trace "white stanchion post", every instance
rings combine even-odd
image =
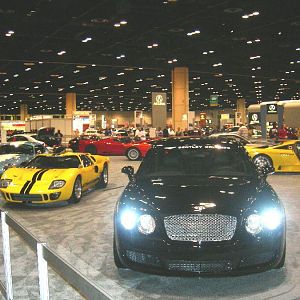
[[[45,243],[37,243],[37,250],[38,264],[39,282],[40,300],[49,300],[49,293],[48,274],[48,266],[47,262],[44,258],[43,253],[43,248],[45,245]]]
[[[6,212],[1,211],[1,215],[2,231],[3,245],[3,249],[4,267],[5,271],[6,287],[7,299],[12,300],[13,298],[12,278],[11,267],[10,246],[9,231],[9,227],[6,222]]]

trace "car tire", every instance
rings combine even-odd
[[[116,243],[115,238],[114,236],[113,245],[113,250],[114,262],[117,268],[126,268],[124,264],[121,261],[118,253],[116,247]]]
[[[271,158],[269,156],[265,155],[258,155],[253,158],[253,162],[257,168],[266,167],[267,165],[270,169],[271,168],[273,167],[273,163]]]
[[[78,176],[75,180],[74,182],[72,194],[71,198],[67,201],[70,203],[79,203],[81,199],[82,195],[82,187],[81,178]]]
[[[99,180],[97,187],[100,188],[105,188],[107,186],[108,182],[108,167],[107,163],[105,163],[103,169],[103,170],[100,175]]]
[[[128,159],[132,161],[136,161],[140,159],[141,155],[140,151],[136,148],[131,148],[127,150],[126,155]]]
[[[85,152],[89,153],[93,155],[96,155],[97,153],[97,148],[96,147],[92,145],[88,145],[85,149]]]
[[[286,255],[286,244],[284,247],[284,251],[281,259],[277,266],[276,265],[275,269],[282,269],[280,268],[284,267]]]

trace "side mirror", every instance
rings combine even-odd
[[[126,166],[122,168],[121,171],[123,173],[128,175],[130,181],[131,179],[131,182],[134,178],[134,168],[131,166]]]

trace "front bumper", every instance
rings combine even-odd
[[[46,191],[46,193],[25,194],[11,193],[6,192],[2,191],[1,193],[3,198],[6,202],[13,203],[26,203],[43,204],[56,202],[68,200],[68,198],[64,197],[64,193],[63,193],[59,190],[53,190],[50,192],[51,191]]]
[[[187,275],[191,274],[204,275],[239,275],[265,271],[277,267],[283,257],[285,250],[285,229],[283,225],[281,230],[271,237],[261,239],[257,239],[250,237],[248,241],[234,240],[223,242],[206,242],[201,244],[194,242],[175,242],[167,238],[161,239],[155,239],[147,240],[146,236],[139,239],[128,234],[124,234],[124,230],[119,230],[115,226],[115,234],[116,250],[121,261],[126,267],[140,271],[161,274],[174,275],[183,273]]]

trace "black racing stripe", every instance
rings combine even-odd
[[[38,175],[44,171],[45,170],[41,170],[39,171],[34,174],[32,179],[30,183],[25,191],[25,194],[29,194],[30,191],[37,180]]]
[[[37,177],[37,181],[40,181],[41,180],[43,175],[45,175],[43,174],[49,170],[47,169],[44,170],[40,173],[39,174]]]
[[[22,188],[20,192],[20,194],[24,194],[25,193],[25,189],[27,188],[31,181],[26,181],[26,182]]]

